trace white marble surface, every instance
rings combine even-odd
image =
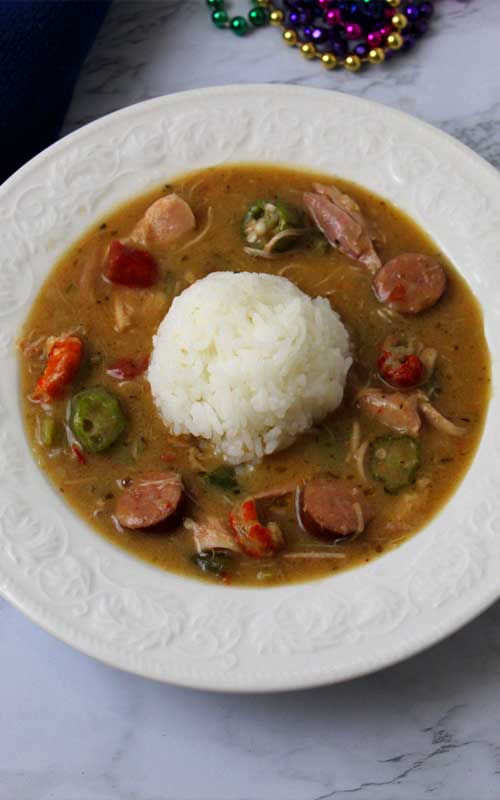
[[[118,672],[73,651],[41,631],[4,602],[0,603],[0,800],[319,800],[354,797],[358,800],[496,800],[500,795],[500,604],[441,645],[398,666],[355,682],[308,692],[268,696],[229,696],[194,692],[161,685]],[[117,0],[83,71],[66,123],[66,132],[99,116],[139,100],[192,87],[239,82],[273,81],[334,88],[400,107],[456,135],[498,167],[500,163],[500,7],[498,0],[437,0],[438,12],[431,34],[410,56],[362,75],[330,74],[279,44],[279,33],[269,29],[243,41],[210,27],[203,0]]]

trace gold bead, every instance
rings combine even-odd
[[[286,29],[283,34],[283,38],[286,44],[290,46],[296,46],[298,39],[297,35],[295,31],[290,29]]]
[[[386,0],[386,2],[390,7],[397,8],[400,4],[400,0]]]
[[[403,40],[402,36],[398,33],[391,33],[387,38],[387,44],[390,49],[395,50],[399,50],[403,44]]]
[[[393,25],[396,29],[401,30],[405,28],[408,24],[406,15],[399,13],[392,17],[391,21]]]
[[[368,59],[370,63],[375,64],[379,64],[383,62],[385,58],[385,54],[383,49],[379,47],[370,50],[368,54]]]
[[[344,67],[348,70],[354,72],[358,71],[361,66],[361,59],[356,55],[350,55],[345,58],[344,63]]]
[[[270,6],[270,0],[255,0],[256,4],[259,6],[266,7]]]
[[[305,43],[301,45],[300,50],[301,53],[306,59],[311,60],[316,57],[316,50],[314,44],[310,43]]]
[[[269,15],[269,21],[271,25],[278,26],[283,22],[284,16],[283,12],[278,9],[274,9],[276,10],[271,11]]]
[[[337,58],[332,52],[326,52],[321,55],[321,62],[325,69],[330,70],[334,70],[337,65]]]

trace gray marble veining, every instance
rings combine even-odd
[[[158,684],[115,671],[69,649],[34,626],[6,603],[0,601],[0,800],[377,800],[496,800],[500,795],[500,608],[498,604],[466,628],[435,648],[395,667],[351,683],[306,692],[268,696],[229,696],[188,691]],[[334,88],[398,107],[452,133],[495,165],[500,167],[500,3],[496,0],[438,0],[433,32],[411,55],[364,74],[328,73],[280,44],[278,32],[269,28],[243,41],[211,27],[203,0],[116,0],[84,68],[65,125],[66,132],[118,108],[154,96],[195,87],[227,83],[271,81]],[[234,0],[234,9],[246,3]]]

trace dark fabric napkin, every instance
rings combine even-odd
[[[112,0],[0,0],[0,183],[21,165],[57,138],[79,71]]]

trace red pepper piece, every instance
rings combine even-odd
[[[132,380],[145,372],[149,364],[149,356],[141,356],[136,359],[122,358],[118,359],[110,364],[106,371],[107,374],[118,380]]]
[[[145,250],[134,248],[124,244],[118,240],[113,240],[110,245],[107,258],[104,275],[110,282],[134,288],[140,288],[152,286],[158,281],[159,271],[157,263],[151,254]]]
[[[56,339],[50,350],[44,371],[37,381],[33,394],[33,399],[45,402],[49,402],[62,396],[66,388],[76,375],[80,367],[83,356],[83,342],[78,336],[68,336]]]
[[[407,388],[415,386],[422,382],[424,374],[424,366],[420,358],[413,354],[407,355],[400,359],[390,351],[383,350],[377,362],[379,371],[384,380],[393,386],[400,388]]]
[[[81,449],[75,444],[71,445],[71,449],[77,460],[81,465],[86,465],[87,461]]]

